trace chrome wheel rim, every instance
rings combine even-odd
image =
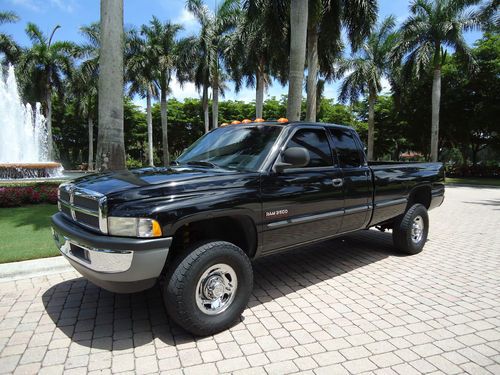
[[[234,300],[238,285],[237,277],[233,268],[226,264],[221,263],[209,267],[202,275],[198,281],[195,293],[195,298],[198,308],[204,313],[210,315],[216,315],[225,311],[231,304]]]
[[[416,216],[413,221],[411,231],[411,238],[414,243],[419,243],[422,239],[424,231],[424,222],[422,217],[420,216]]]

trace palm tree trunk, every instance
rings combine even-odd
[[[146,115],[147,125],[148,147],[148,160],[149,166],[154,166],[153,143],[153,133],[152,118],[151,93],[151,89],[148,85],[146,97],[146,106],[147,111]]]
[[[93,132],[93,125],[94,127],[93,120],[91,114],[89,114],[88,117],[88,140],[89,144],[88,165],[88,170],[91,171],[95,168],[93,166],[94,162],[94,157]]]
[[[208,85],[203,85],[202,105],[203,109],[204,119],[205,133],[208,133],[210,129],[209,125],[209,115],[208,96]]]
[[[212,109],[212,113],[213,127],[214,129],[218,127],[218,121],[219,93],[218,82],[217,82],[213,85],[212,89],[213,97]]]
[[[318,65],[318,37],[317,26],[315,25],[308,28],[307,41],[307,64],[308,68],[307,85],[307,98],[306,121],[316,121],[317,108],[317,87]]]
[[[50,82],[47,82],[46,94],[47,114],[46,126],[47,128],[47,154],[50,160],[54,160],[53,144],[52,127],[52,94],[51,89]]]
[[[123,0],[101,0],[100,8],[101,18],[100,24],[101,32],[101,43],[99,59],[99,70],[98,123],[97,168],[101,170],[116,170],[125,169],[125,150],[124,143],[123,114],[123,56],[124,52],[123,15]]]
[[[167,102],[167,98],[166,89],[161,89],[160,92],[161,119],[162,130],[163,152],[163,158],[164,166],[168,166],[170,163],[170,159],[168,141],[168,133]]]
[[[441,93],[441,68],[438,64],[434,70],[432,90],[432,114],[431,137],[431,161],[436,162],[438,158],[439,126],[440,99]]]
[[[367,156],[368,160],[373,160],[374,156],[374,107],[376,96],[372,91],[370,91],[368,101],[369,108],[368,119],[368,137]]]
[[[290,13],[290,33],[291,37],[290,44],[290,67],[287,112],[287,116],[290,121],[296,121],[300,120],[302,93],[302,87],[304,75],[304,70],[306,47],[306,41],[308,18],[308,2],[303,0],[291,0]]]
[[[263,69],[263,67],[260,63],[256,73],[256,118],[263,118],[263,105],[264,97],[265,83],[265,79]]]

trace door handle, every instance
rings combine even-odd
[[[334,178],[336,179],[332,179],[332,183],[334,187],[342,187],[343,185],[343,179],[341,178]]]

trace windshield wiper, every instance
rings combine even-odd
[[[189,165],[193,165],[206,166],[214,168],[215,168],[219,167],[215,164],[211,162],[202,160],[191,160],[193,161],[189,161],[185,164]]]

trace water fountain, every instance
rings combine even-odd
[[[0,66],[0,179],[16,179],[58,177],[62,172],[61,164],[49,161],[46,121],[41,112],[41,105],[37,102],[34,111],[30,104],[23,104],[19,95],[17,83],[13,66],[9,66],[6,76]]]

